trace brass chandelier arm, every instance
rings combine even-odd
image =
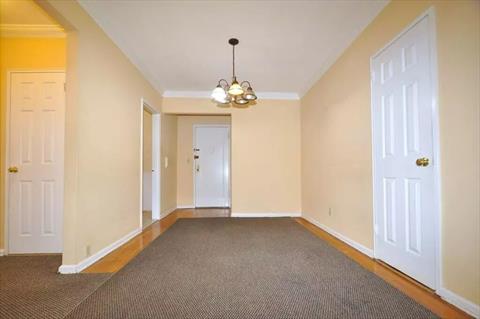
[[[244,84],[246,84],[249,86],[245,86],[248,87],[246,88],[251,87],[251,85],[249,81],[245,80],[246,81],[241,82],[241,84],[240,84],[243,89],[244,86],[245,88]]]
[[[227,80],[223,79],[220,79],[218,83],[218,85],[224,88],[225,89],[229,87],[230,85]],[[222,81],[225,84],[223,85],[222,86]]]

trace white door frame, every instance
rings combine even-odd
[[[139,168],[140,172],[139,176],[140,176],[139,225],[140,229],[142,228],[143,214],[143,139],[143,113],[145,109],[152,114],[152,189],[152,220],[155,221],[160,219],[160,194],[161,183],[160,144],[161,115],[148,101],[142,97],[140,104],[140,149],[140,163]]]
[[[193,124],[193,135],[192,144],[193,148],[196,148],[196,128],[205,127],[216,128],[214,127],[229,128],[229,136],[228,140],[229,144],[229,148],[228,171],[228,184],[227,182],[228,188],[227,192],[228,194],[228,207],[231,207],[231,150],[231,124]],[[193,183],[193,207],[196,208],[196,183],[195,160],[192,161]]]
[[[7,69],[6,90],[6,99],[5,104],[6,108],[5,119],[5,149],[3,158],[5,165],[5,171],[11,165],[10,160],[10,135],[11,95],[11,76],[15,73],[66,73],[64,69]],[[4,185],[4,250],[0,249],[0,256],[4,255],[8,255],[9,249],[9,227],[8,229],[9,221],[9,174],[5,172]],[[64,212],[62,208],[61,218],[63,219]],[[62,242],[63,240],[63,231],[62,233]],[[65,179],[63,175],[61,179]],[[66,101],[65,106],[66,108]]]
[[[432,126],[433,148],[433,162],[434,188],[433,192],[434,208],[435,253],[435,260],[434,265],[435,279],[434,288],[436,292],[443,286],[442,279],[442,266],[441,262],[442,258],[441,241],[441,197],[440,152],[439,118],[438,99],[438,75],[435,10],[431,7],[418,17],[381,49],[374,54],[370,59],[371,83],[371,96],[373,98],[373,60],[386,49],[424,18],[428,18],[430,58],[430,74],[432,93]],[[374,118],[373,109],[374,111],[373,99],[371,98],[371,107],[372,153],[373,169],[372,173],[373,181],[373,216],[374,238],[374,257],[377,258],[376,241],[378,228],[376,224],[377,215],[381,212],[379,207],[376,207],[376,203],[375,198],[380,195],[375,192],[376,188],[375,186],[377,167],[375,160],[375,150],[382,146],[375,144],[373,124]]]

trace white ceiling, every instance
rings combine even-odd
[[[236,72],[239,80],[250,80],[256,92],[278,92],[302,96],[341,54],[388,2],[383,0],[321,1],[118,1],[100,1],[80,0],[81,4],[96,21],[159,91],[178,95],[180,91],[201,91],[214,89],[219,78],[231,79],[231,48],[227,42],[230,37],[238,37],[240,42],[236,49]]]

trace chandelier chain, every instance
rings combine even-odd
[[[235,45],[232,46],[233,52],[232,67],[233,71],[233,75],[234,79],[236,77],[235,74]]]

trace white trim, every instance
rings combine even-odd
[[[24,24],[0,24],[0,33],[1,37],[65,37],[66,35],[63,28],[58,25]]]
[[[373,60],[386,49],[418,23],[428,16],[428,24],[430,54],[431,90],[432,88],[432,126],[433,148],[433,157],[432,164],[434,167],[434,185],[433,196],[434,208],[436,212],[434,221],[433,222],[435,230],[435,280],[433,289],[437,291],[443,287],[442,274],[442,244],[441,231],[442,227],[441,194],[440,148],[440,141],[438,93],[438,71],[437,54],[436,31],[436,16],[434,7],[429,7],[425,12],[420,15],[390,41],[373,55],[370,58],[371,86],[370,94],[371,100],[371,120],[372,154],[373,208],[374,246],[374,256],[376,259],[375,249],[377,238],[376,234],[377,230],[376,223],[377,208],[375,204],[375,174],[376,174],[374,129],[373,125],[374,121],[373,104]]]
[[[306,216],[301,217],[323,230],[357,250],[371,258],[373,258],[374,254],[372,249],[368,248],[361,244],[343,235],[338,232],[327,226],[322,224],[316,220],[310,217]]]
[[[432,119],[433,141],[433,156],[434,160],[432,164],[434,167],[434,188],[433,192],[434,200],[434,208],[437,213],[437,217],[434,222],[436,241],[436,262],[437,266],[436,273],[436,278],[437,288],[443,287],[443,283],[442,276],[443,272],[442,259],[442,223],[441,192],[441,174],[440,131],[439,125],[440,121],[438,98],[438,72],[437,49],[436,26],[436,16],[434,7],[430,7],[425,13],[430,17],[428,26],[431,40],[430,46],[433,50],[430,51],[431,72],[432,80]]]
[[[126,243],[133,238],[142,232],[142,228],[138,228],[111,244],[102,249],[96,253],[76,264],[72,265],[61,265],[57,271],[62,274],[67,274],[78,273],[85,269],[111,252],[115,250]]]
[[[211,99],[211,91],[185,91],[165,90],[162,96],[168,98],[206,98]],[[300,98],[298,94],[294,92],[257,92],[257,97],[260,99],[285,100],[299,100]]]
[[[175,208],[177,209],[192,209],[196,207],[192,204],[193,205],[180,205]]]
[[[152,152],[152,170],[153,168],[152,177],[152,218],[159,220],[161,213],[161,173],[162,169],[161,160],[161,113],[152,114],[152,145],[153,143]]]
[[[301,212],[250,212],[246,213],[240,212],[232,212],[230,217],[241,218],[263,218],[268,217],[266,218],[275,217],[300,217],[302,216]]]
[[[441,287],[436,291],[439,296],[446,301],[451,304],[457,307],[471,315],[476,318],[480,318],[480,306],[468,300],[449,290],[443,287]]]

